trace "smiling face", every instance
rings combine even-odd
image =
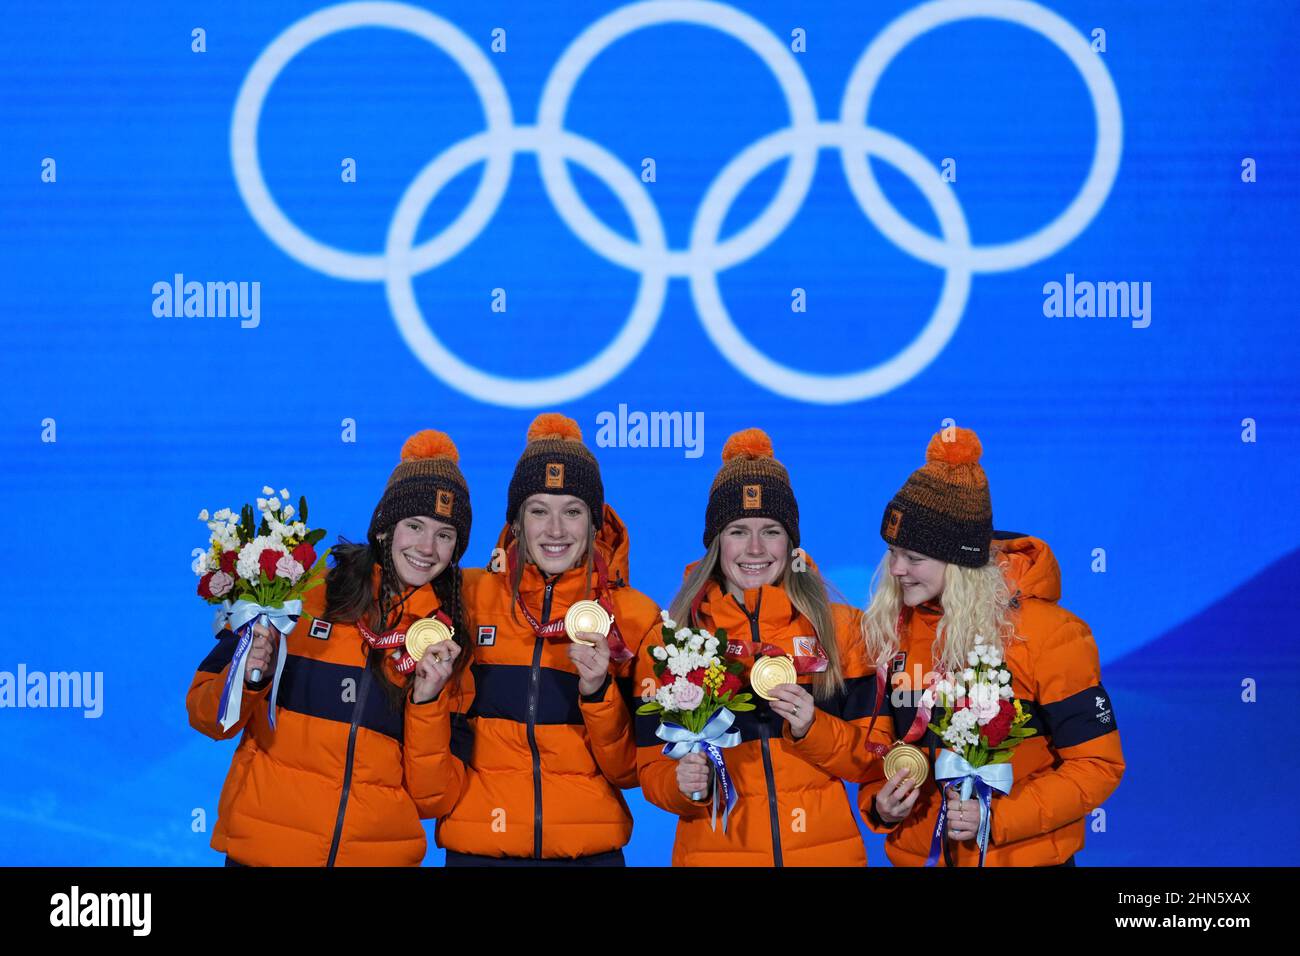
[[[789,549],[789,535],[780,523],[768,518],[755,518],[737,519],[728,524],[720,534],[719,564],[729,592],[743,598],[743,591],[777,582],[784,573]]]
[[[573,496],[549,494],[536,494],[527,498],[522,509],[522,523],[517,533],[524,543],[527,556],[545,575],[550,576],[564,572],[575,566],[584,558],[590,531],[591,521],[589,508],[583,500]]]
[[[406,587],[419,587],[433,580],[451,563],[457,541],[457,531],[453,526],[428,516],[416,516],[401,520],[393,527],[392,560],[398,577]]]
[[[889,547],[889,572],[899,585],[904,604],[909,607],[915,607],[941,598],[943,592],[946,563],[905,549]]]

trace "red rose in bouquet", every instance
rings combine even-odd
[[[1014,706],[1006,699],[999,701],[999,713],[983,727],[983,732],[987,739],[988,747],[996,747],[1006,739],[1010,732],[1015,716]]]
[[[316,554],[311,544],[303,542],[293,549],[291,556],[297,562],[305,569],[310,569],[315,565],[316,559]]]
[[[285,556],[283,550],[267,548],[259,556],[259,564],[261,569],[268,579],[274,579],[276,575],[276,567],[279,560]]]

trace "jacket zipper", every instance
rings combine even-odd
[[[367,649],[367,663],[363,663],[361,676],[351,722],[345,764],[343,784],[334,832],[326,867],[334,867],[340,844],[353,769],[357,733],[371,680],[370,670],[368,666],[369,649]]]
[[[536,739],[536,721],[540,692],[540,662],[544,641],[542,637],[536,636],[531,671],[526,730],[532,758],[534,801],[534,838],[533,859],[542,859],[542,831],[543,819],[542,796],[542,782],[539,750]],[[553,582],[548,582],[545,587],[541,622],[543,626],[548,623],[552,599]]]
[[[770,750],[769,739],[770,732],[765,717],[759,723],[761,750],[767,791],[774,866],[783,868],[783,860],[780,835],[780,827],[774,771]],[[740,598],[735,598],[748,619],[750,624],[752,640],[761,644],[760,630],[758,621],[759,609],[751,613]],[[759,600],[761,606],[761,591]]]

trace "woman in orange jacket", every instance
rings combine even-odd
[[[723,465],[712,486],[706,511],[703,559],[690,566],[668,617],[714,633],[725,628],[728,658],[745,661],[747,671],[757,655],[785,654],[794,660],[798,683],[778,685],[771,703],[755,695],[755,710],[736,712],[733,727],[741,741],[723,751],[725,768],[739,797],[728,818],[714,821],[710,765],[699,752],[675,760],[665,755],[657,714],[637,716],[639,778],[646,799],[679,817],[672,863],[685,866],[865,866],[865,849],[843,779],[865,780],[877,758],[862,744],[871,712],[874,680],[862,646],[858,611],[829,601],[825,585],[813,562],[799,548],[798,508],[785,467],[774,459],[770,440],[762,431],[752,429],[732,435],[722,450]],[[638,686],[653,687],[653,643],[639,657]]]
[[[1013,698],[1031,718],[1027,726],[1037,731],[1013,748],[1011,791],[1004,795],[993,790],[985,866],[1069,866],[1084,843],[1085,817],[1115,791],[1125,766],[1111,700],[1101,684],[1097,647],[1085,622],[1059,606],[1061,572],[1050,550],[1039,538],[994,532],[986,475],[978,462],[983,449],[974,432],[956,428],[952,435],[936,434],[928,444],[926,464],[912,475],[885,509],[881,532],[889,548],[878,570],[878,583],[863,622],[869,657],[891,673],[892,688],[870,740],[879,749],[901,738],[927,751],[932,764],[942,743],[927,726],[941,715],[927,689],[946,676],[960,683],[978,638],[1001,640]],[[977,799],[962,800],[954,789],[942,794],[932,772],[918,789],[902,769],[886,782],[882,773],[860,790],[860,808],[873,831],[887,833],[886,850],[894,865],[921,866],[930,858],[950,867],[980,864],[977,836],[983,811]],[[946,832],[936,842],[933,837],[941,804],[947,802]]]
[[[419,866],[426,852],[426,838],[420,819],[444,815],[457,794],[434,755],[442,750],[446,722],[433,700],[450,680],[455,688],[467,659],[461,611],[459,562],[471,530],[470,500],[453,442],[442,432],[422,431],[408,440],[372,517],[366,543],[336,545],[325,583],[305,594],[303,614],[287,637],[287,652],[276,702],[267,701],[281,636],[275,628],[258,625],[243,676],[240,720],[225,731],[218,720],[218,705],[238,639],[226,628],[196,674],[186,699],[191,726],[218,741],[242,734],[221,794],[211,846],[227,855],[227,865],[335,866],[340,865]],[[410,624],[434,616],[453,629],[453,639],[433,646],[416,665],[402,647],[401,636]],[[277,706],[275,728],[268,720],[271,705]],[[251,676],[258,668],[267,676],[255,684]]]
[[[621,865],[633,822],[620,790],[636,786],[636,754],[628,699],[634,656],[646,632],[659,622],[659,609],[651,600],[628,586],[628,534],[617,514],[606,504],[598,465],[572,419],[548,412],[535,420],[509,486],[506,521],[490,571],[468,571],[463,592],[473,645],[473,702],[463,717],[448,706],[444,717],[455,729],[443,734],[444,777],[462,779],[460,798],[437,826],[437,842],[447,850],[447,865]],[[572,639],[564,621],[571,606],[583,600],[598,602],[613,620],[607,635],[580,629]],[[453,738],[467,742],[459,759],[446,742]]]

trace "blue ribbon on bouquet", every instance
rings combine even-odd
[[[692,732],[680,725],[670,721],[662,721],[655,734],[666,742],[662,752],[673,759],[680,759],[690,753],[703,752],[712,764],[716,773],[717,785],[713,789],[711,827],[716,830],[719,789],[724,797],[723,829],[726,833],[729,816],[737,801],[738,795],[726,767],[722,750],[738,745],[741,741],[740,732],[730,729],[734,721],[734,714],[726,708],[720,708],[710,719],[699,733]]]
[[[223,626],[228,623],[231,629],[240,635],[222,692],[218,710],[220,724],[223,730],[228,730],[239,721],[243,690],[235,692],[236,681],[242,684],[246,662],[253,638],[253,628],[259,619],[277,628],[280,633],[279,645],[268,705],[268,719],[273,730],[276,726],[275,707],[281,676],[287,657],[286,635],[292,631],[302,611],[302,600],[287,601],[281,606],[267,607],[245,599],[232,603],[224,602],[214,620],[214,628],[219,620]]]
[[[935,776],[945,794],[945,799],[941,799],[938,816],[925,866],[935,866],[942,850],[946,827],[947,807],[946,792],[960,787],[960,799],[967,800],[974,791],[980,801],[980,819],[976,839],[980,851],[979,866],[984,865],[991,826],[991,803],[993,790],[1009,795],[1013,784],[1013,771],[1010,762],[990,764],[975,769],[960,754],[945,749],[940,751],[935,762]]]

